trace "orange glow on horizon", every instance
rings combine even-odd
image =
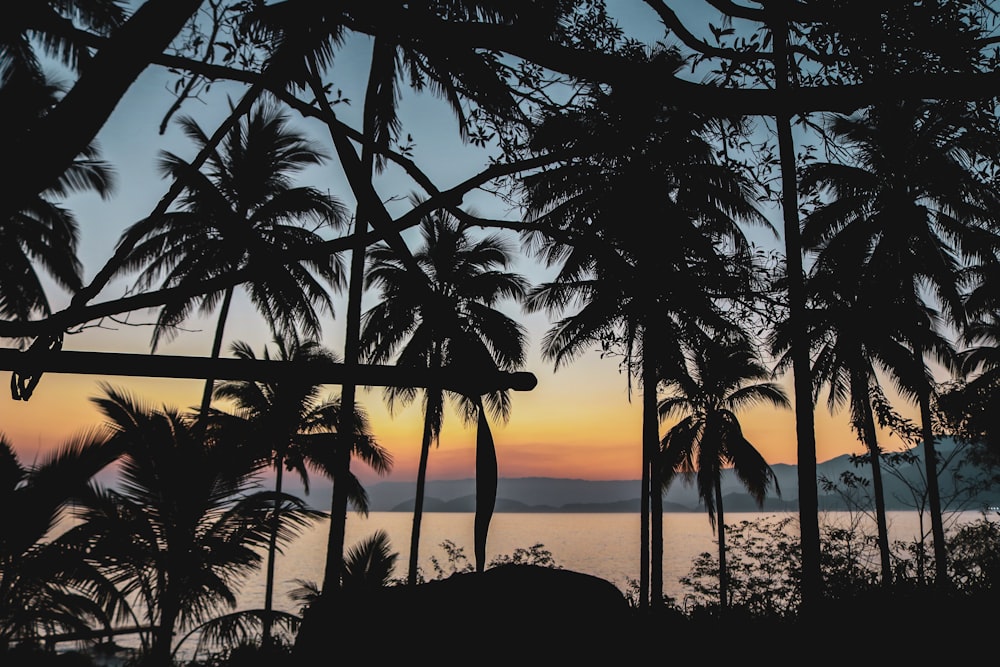
[[[637,389],[629,399],[627,386],[612,362],[597,360],[562,369],[554,376],[540,371],[538,388],[530,392],[514,392],[509,423],[491,421],[501,477],[556,477],[595,480],[639,479],[640,471],[641,406]],[[100,424],[101,415],[89,398],[99,394],[102,380],[135,396],[141,402],[152,407],[192,408],[200,401],[201,380],[87,377],[46,374],[29,402],[6,400],[0,406],[0,431],[11,441],[25,463],[30,463],[35,457]],[[420,399],[390,415],[379,388],[362,388],[357,397],[370,416],[375,437],[394,456],[394,469],[386,479],[409,480],[416,477],[422,427],[422,408]],[[430,452],[428,471],[429,479],[454,479],[474,477],[475,428],[464,424],[452,405],[446,407],[441,443]],[[796,464],[794,411],[760,407],[741,416],[744,433],[770,463]],[[815,410],[818,463],[846,453],[862,451],[843,414],[830,415],[823,403]],[[379,479],[362,462],[351,467],[366,483]],[[887,450],[901,449],[903,444],[882,433],[880,443]],[[331,395],[337,393],[337,387],[329,387]],[[662,424],[661,435],[670,426]]]

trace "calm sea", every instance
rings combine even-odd
[[[640,555],[640,516],[636,513],[500,513],[493,516],[487,546],[487,560],[538,544],[551,553],[556,566],[604,578],[625,591],[630,580],[638,579]],[[690,572],[694,559],[703,552],[716,552],[716,538],[704,513],[666,513],[664,517],[664,594],[682,600],[686,592],[678,580]],[[328,535],[328,522],[318,523],[295,540],[277,560],[275,571],[275,606],[288,611],[296,611],[296,605],[286,593],[297,586],[296,579],[321,583]],[[447,540],[462,549],[469,562],[473,562],[473,515],[464,513],[426,513],[422,524],[419,563],[427,577],[434,577],[431,558],[436,558],[449,574],[447,555],[441,544]],[[375,512],[364,518],[352,513],[347,520],[346,548],[349,548],[381,529],[389,535],[392,551],[398,553],[394,577],[406,577],[412,516],[404,512]],[[915,512],[888,512],[891,540],[911,540],[920,532],[919,515]],[[244,586],[240,607],[247,608],[264,606],[264,578],[262,573]],[[744,520],[788,516],[796,522],[798,516],[769,513],[726,513],[726,524],[732,526]],[[848,528],[849,513],[831,512],[823,515],[821,522]],[[951,514],[950,521],[959,523],[982,518],[980,511]],[[866,521],[872,525],[860,527],[874,533],[874,521]],[[929,532],[929,520],[925,518],[924,532]]]

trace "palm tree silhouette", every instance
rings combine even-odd
[[[25,320],[35,315],[50,315],[51,309],[37,269],[43,267],[56,284],[72,292],[81,288],[81,267],[76,255],[79,232],[77,222],[72,212],[60,205],[59,200],[77,192],[93,192],[106,199],[113,193],[114,175],[110,165],[101,160],[97,143],[92,143],[70,166],[51,188],[26,200],[25,204],[7,218],[0,220],[0,314]],[[59,85],[22,76],[12,76],[0,89],[0,102],[11,122],[22,125],[46,114],[58,99],[62,91]]]
[[[867,451],[867,457],[872,470],[872,492],[874,503],[882,582],[888,586],[892,578],[881,456],[876,427],[876,411],[891,408],[882,386],[882,378],[887,376],[896,381],[895,371],[912,365],[911,333],[907,325],[922,314],[909,312],[913,302],[899,300],[896,294],[873,280],[869,270],[857,259],[831,253],[820,253],[806,282],[808,308],[804,314],[805,330],[811,351],[815,403],[825,387],[828,407],[832,414],[846,404],[849,408],[850,423]],[[773,333],[772,349],[781,356],[777,367],[784,368],[790,365],[790,332],[786,322],[779,325]],[[947,341],[940,338],[933,345],[947,347]],[[891,415],[878,414],[879,421],[883,422]]]
[[[720,606],[728,607],[728,572],[726,564],[725,527],[721,481],[723,469],[730,467],[761,508],[770,488],[780,493],[775,475],[759,451],[745,438],[736,411],[766,402],[785,409],[791,405],[781,387],[769,380],[773,374],[758,360],[749,340],[730,338],[717,341],[690,351],[685,373],[671,373],[663,381],[665,395],[657,404],[661,419],[681,416],[680,420],[668,430],[661,443],[659,466],[663,469],[663,493],[679,474],[696,483],[699,497],[704,502],[710,522],[718,537]]]
[[[637,377],[642,388],[642,441],[640,606],[658,605],[662,598],[661,513],[658,473],[652,464],[659,447],[656,388],[662,370],[677,365],[683,340],[691,345],[734,327],[717,298],[724,294],[739,302],[759,285],[753,274],[753,253],[739,223],[771,226],[752,203],[752,188],[744,178],[718,162],[708,138],[710,119],[673,110],[668,102],[651,99],[647,86],[620,86],[610,96],[596,89],[588,108],[541,122],[532,141],[533,148],[565,147],[589,156],[524,178],[532,231],[527,237],[528,246],[550,266],[561,265],[555,279],[534,288],[525,303],[526,310],[561,315],[576,305],[576,312],[555,322],[543,339],[543,354],[559,367],[594,345],[621,354],[630,384]],[[670,48],[636,55],[637,59],[681,66],[678,54]],[[671,239],[667,244],[650,242],[651,225],[659,225]]]
[[[68,441],[32,466],[23,466],[6,435],[0,434],[0,500],[9,510],[0,515],[0,647],[37,643],[42,636],[74,631],[86,631],[97,625],[108,626],[127,609],[127,604],[115,587],[88,559],[86,545],[59,531],[63,520],[71,515],[73,501],[82,494],[95,475],[118,459],[120,449],[101,434],[90,432]]]
[[[277,498],[282,496],[284,471],[295,472],[302,481],[308,495],[310,469],[333,480],[332,454],[344,441],[337,434],[341,407],[339,398],[321,396],[322,386],[310,381],[261,382],[240,380],[222,382],[214,389],[214,397],[234,403],[235,413],[213,412],[212,416],[227,435],[259,448],[275,472],[274,490]],[[392,455],[379,445],[371,434],[368,417],[356,407],[354,449],[353,453],[381,475],[388,474],[392,465]],[[336,355],[322,347],[318,341],[298,341],[275,338],[276,360],[318,365],[339,363]],[[269,645],[273,603],[274,571],[282,507],[280,503],[273,507],[267,552],[263,642]],[[334,481],[348,486],[348,496],[360,510],[367,512],[367,497],[358,479],[352,475],[348,479]],[[256,359],[253,350],[245,342],[235,342],[232,347],[234,357],[241,359]],[[272,359],[271,352],[265,348],[263,359]]]
[[[1000,198],[995,186],[975,174],[976,160],[994,153],[995,138],[968,125],[969,115],[964,105],[923,102],[883,103],[854,116],[831,116],[830,129],[853,158],[853,164],[817,163],[804,170],[802,184],[824,190],[828,197],[808,217],[802,230],[806,246],[830,256],[855,258],[849,270],[867,272],[867,284],[880,286],[906,315],[904,336],[911,353],[909,362],[895,365],[892,371],[901,390],[920,407],[937,581],[943,585],[947,583],[947,561],[930,407],[935,384],[926,357],[932,356],[947,367],[955,368],[954,350],[943,334],[945,324],[961,330],[965,321],[959,277],[963,262],[993,258],[1000,240],[996,233]]]
[[[110,442],[122,448],[118,484],[113,490],[94,486],[81,499],[76,513],[83,523],[71,529],[73,538],[86,544],[90,555],[127,596],[144,606],[145,621],[154,626],[148,662],[161,667],[170,666],[175,632],[205,622],[221,609],[236,607],[236,585],[259,566],[273,526],[273,506],[282,503],[278,539],[283,545],[319,516],[296,497],[259,490],[256,481],[260,466],[259,452],[234,439],[215,437],[215,428],[202,432],[193,419],[170,408],[151,409],[129,395],[102,384],[104,394],[93,399],[104,416]]]
[[[423,273],[415,278],[386,244],[371,248],[366,284],[379,290],[380,302],[365,312],[361,342],[364,358],[378,364],[395,358],[395,364],[436,370],[445,365],[467,365],[471,385],[477,368],[513,370],[524,363],[526,336],[523,326],[495,308],[503,299],[520,300],[528,285],[522,276],[505,270],[512,261],[511,247],[500,237],[493,234],[474,239],[467,228],[442,211],[426,217],[419,226],[423,241],[414,256]],[[408,581],[411,585],[417,581],[419,543],[428,456],[441,431],[446,393],[441,387],[428,387],[424,392],[424,419],[410,547]],[[465,416],[479,424],[478,432],[488,457],[491,449],[484,409],[506,420],[510,409],[508,390],[487,392],[484,399],[477,393],[451,395],[465,406]],[[389,387],[383,392],[390,408],[414,401],[418,392],[414,387]],[[477,480],[477,484],[489,485],[489,479]]]
[[[81,33],[66,29],[66,22],[71,20],[91,32],[107,36],[124,22],[128,13],[118,0],[40,0],[36,2],[16,6],[8,5],[2,15],[4,30],[0,37],[0,91],[14,79],[23,77],[42,83],[46,77],[36,51],[40,50],[47,56],[78,72],[88,60],[91,46]]]
[[[246,286],[250,299],[274,333],[292,335],[300,331],[308,337],[317,337],[321,328],[320,311],[333,312],[330,290],[343,287],[343,269],[336,254],[283,264],[273,261],[276,251],[301,251],[325,240],[305,223],[336,228],[345,222],[344,206],[331,196],[312,187],[294,187],[291,176],[307,167],[323,163],[324,155],[303,134],[289,125],[289,118],[272,105],[260,103],[227,134],[219,150],[212,151],[203,170],[195,169],[180,157],[164,152],[159,165],[163,173],[185,183],[178,210],[141,220],[124,232],[123,238],[140,238],[118,271],[141,270],[136,282],[139,289],[146,289],[162,278],[162,287],[184,286],[252,266],[256,278]],[[196,306],[206,314],[221,303],[210,357],[220,357],[224,328],[236,287],[229,288],[166,304],[160,309],[150,344],[154,352],[161,341],[176,336],[175,326],[187,318]],[[179,120],[184,133],[201,149],[210,140],[191,117],[184,117]],[[201,404],[203,414],[210,404],[214,379],[207,378]]]
[[[320,100],[326,102],[319,74],[332,63],[337,48],[352,28],[373,35],[371,63],[363,108],[361,157],[336,125],[332,110],[328,107],[331,135],[358,201],[350,274],[344,361],[349,367],[360,360],[361,315],[365,265],[365,236],[371,223],[386,211],[371,187],[371,179],[384,168],[383,151],[391,146],[401,129],[397,112],[401,88],[406,81],[415,90],[426,88],[445,99],[457,116],[461,138],[470,138],[465,102],[469,101],[488,112],[507,120],[519,114],[519,107],[506,84],[504,72],[491,53],[462,44],[439,39],[439,23],[498,23],[524,26],[526,30],[551,32],[558,29],[563,7],[531,2],[494,3],[471,0],[456,3],[352,2],[336,5],[318,4],[304,0],[290,0],[257,7],[248,15],[248,24],[278,44],[269,61],[281,65],[290,81],[308,81]],[[324,586],[333,589],[341,585],[347,498],[336,495],[335,488]],[[418,272],[409,249],[395,231],[388,230],[389,241],[412,271]],[[356,383],[346,383],[341,387],[345,420],[350,418],[356,395]],[[340,467],[349,466],[349,461],[341,460]]]

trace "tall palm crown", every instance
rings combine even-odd
[[[51,308],[38,269],[43,267],[57,285],[72,292],[80,288],[82,283],[82,268],[76,254],[79,236],[78,224],[73,213],[58,202],[74,193],[93,192],[105,198],[113,193],[114,177],[110,165],[101,160],[97,144],[93,142],[59,178],[53,187],[28,199],[24,205],[7,218],[0,219],[0,314],[26,320],[35,315],[49,315]],[[62,91],[58,85],[16,75],[0,87],[0,104],[13,122],[20,126],[47,113],[58,100]]]
[[[414,277],[393,250],[382,244],[371,249],[366,284],[379,290],[381,301],[365,313],[360,341],[363,357],[375,363],[385,362],[395,357],[397,365],[434,369],[449,365],[467,367],[470,379],[475,378],[474,368],[512,370],[524,365],[526,338],[525,328],[495,307],[505,299],[520,300],[528,287],[524,277],[504,270],[512,263],[512,250],[498,234],[474,239],[466,227],[441,211],[423,219],[420,226],[422,244],[413,255],[422,273]],[[466,420],[477,420],[477,494],[483,489],[482,504],[477,496],[476,533],[477,566],[483,566],[486,530],[495,500],[488,491],[492,484],[495,490],[495,471],[478,466],[495,454],[484,409],[506,420],[510,410],[509,391],[496,389],[485,394],[453,395],[461,403]],[[416,584],[420,528],[428,451],[441,432],[445,394],[441,387],[428,387],[424,393],[424,421],[410,552],[408,580]],[[389,387],[384,392],[391,409],[398,401],[407,404],[416,398],[417,390],[412,387]]]
[[[692,320],[703,316],[705,325],[725,326],[715,305],[724,293],[740,299],[740,286],[755,281],[750,271],[752,250],[742,225],[753,225],[775,230],[756,207],[754,185],[727,165],[720,163],[710,138],[715,120],[677,110],[660,100],[653,99],[643,86],[622,85],[610,94],[595,89],[590,104],[575,112],[542,119],[531,141],[536,150],[561,148],[581,154],[555,168],[526,177],[523,182],[532,231],[525,236],[532,249],[550,266],[560,266],[556,279],[535,289],[528,302],[529,309],[561,311],[576,301],[581,307],[579,315],[559,323],[546,337],[545,348],[558,366],[613,331],[599,324],[600,320],[634,322],[626,329],[636,335],[638,317],[654,301],[662,312],[675,306]],[[675,67],[682,65],[676,51],[665,49],[634,57]],[[667,245],[650,243],[648,223],[663,224],[672,239]],[[670,278],[681,275],[702,285],[702,293]],[[599,307],[607,312],[585,317]]]
[[[649,511],[650,488],[656,486],[651,465],[659,440],[655,403],[658,372],[669,365],[678,365],[684,340],[689,346],[735,327],[722,306],[724,295],[737,302],[750,298],[758,283],[752,251],[741,224],[770,225],[753,204],[754,192],[748,180],[718,160],[709,138],[712,120],[680,111],[650,95],[647,87],[622,85],[609,94],[595,89],[589,105],[574,113],[543,119],[532,142],[533,149],[562,148],[582,156],[523,179],[532,231],[526,236],[530,247],[551,266],[560,266],[555,278],[532,289],[524,308],[560,317],[544,336],[542,351],[557,367],[596,345],[623,354],[630,384],[638,376],[643,389],[642,550],[640,569],[641,604],[645,604],[651,560],[654,604],[661,589],[659,559],[645,557],[651,541],[656,549],[660,541],[647,535],[661,530],[660,513]],[[678,52],[666,49],[634,57],[680,67]],[[649,237],[654,224],[672,239],[669,243],[652,243]]]
[[[143,289],[162,279],[162,287],[182,287],[251,267],[254,278],[245,286],[253,303],[274,332],[301,332],[310,337],[318,336],[321,326],[319,311],[332,311],[332,298],[328,288],[340,289],[344,283],[340,257],[333,255],[285,262],[277,260],[282,252],[294,253],[323,242],[324,238],[306,225],[340,227],[347,218],[342,203],[315,188],[293,185],[292,177],[305,168],[323,162],[324,154],[302,134],[290,126],[288,117],[272,105],[260,104],[227,135],[218,150],[212,152],[201,172],[173,153],[164,153],[159,164],[163,173],[183,182],[185,188],[175,211],[139,221],[122,236],[141,236],[119,271],[141,270],[136,282]],[[151,340],[154,350],[161,339],[173,337],[173,326],[184,320],[195,306],[209,313],[225,295],[220,290],[163,305]],[[180,121],[184,133],[201,149],[210,141],[193,119],[186,117]]]
[[[1000,242],[999,194],[990,180],[979,173],[978,166],[1000,147],[997,133],[965,104],[911,101],[881,103],[853,117],[834,116],[829,123],[833,134],[841,140],[852,161],[848,163],[825,162],[808,165],[801,174],[803,187],[822,192],[820,202],[803,223],[803,242],[817,253],[816,264],[865,275],[866,290],[875,286],[884,300],[877,308],[887,307],[901,314],[899,337],[911,350],[911,359],[892,368],[899,384],[920,406],[938,582],[946,583],[947,569],[930,411],[934,380],[925,356],[932,355],[947,368],[955,365],[954,350],[943,334],[945,325],[961,330],[965,323],[960,277],[964,265],[994,262]]]
[[[923,289],[955,324],[962,323],[962,300],[956,279],[964,262],[993,259],[998,248],[998,192],[994,186],[976,173],[981,160],[994,152],[1000,138],[968,124],[971,118],[963,105],[904,102],[879,105],[853,117],[831,116],[829,130],[841,141],[852,163],[819,162],[804,167],[801,181],[803,188],[823,191],[823,202],[804,219],[803,240],[808,248],[834,256],[849,255],[867,263],[872,271],[883,271],[886,279],[898,275],[903,283],[912,283],[913,298],[922,298]]]
[[[504,300],[519,301],[529,286],[523,276],[504,270],[513,263],[513,249],[501,236],[492,234],[476,240],[469,233],[469,229],[444,212],[438,212],[423,219],[420,225],[422,246],[413,254],[424,275],[412,277],[391,249],[384,245],[372,247],[366,278],[367,287],[378,289],[381,301],[365,313],[362,346],[364,357],[372,363],[384,363],[395,357],[398,365],[427,368],[448,364],[486,363],[502,370],[513,370],[522,366],[525,360],[526,332],[523,326],[496,308]],[[486,400],[494,415],[505,417],[509,412],[509,394],[503,390],[486,394]],[[385,391],[390,407],[399,401],[407,403],[415,398],[417,390],[411,387],[389,387]],[[435,436],[441,427],[439,422],[434,429]]]

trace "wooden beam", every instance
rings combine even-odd
[[[337,363],[326,364],[262,359],[210,358],[185,356],[54,350],[24,351],[0,348],[0,369],[37,376],[43,372],[77,374],[197,379],[238,380],[273,382],[285,380],[307,380],[322,384],[338,385],[349,382],[366,386],[427,387],[432,384],[467,395],[477,395],[501,389],[529,391],[537,385],[537,378],[531,372],[471,371],[466,368],[444,368],[436,374],[423,369],[378,365],[358,365],[356,375],[349,378],[344,365]]]

